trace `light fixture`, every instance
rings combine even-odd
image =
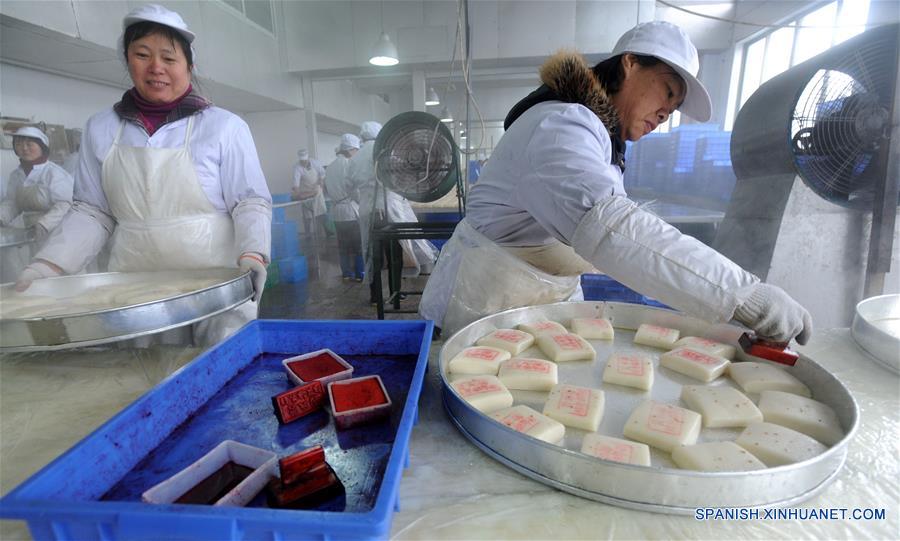
[[[446,106],[441,110],[440,119],[441,122],[449,123],[453,122],[453,119],[451,114]]]
[[[397,50],[395,45],[391,42],[389,36],[383,31],[379,39],[374,46],[372,56],[369,60],[370,64],[378,66],[392,66],[399,63]]]
[[[427,106],[435,106],[440,104],[439,96],[436,92],[433,87],[429,87],[426,97],[425,104]]]
[[[397,49],[395,45],[391,42],[389,37],[384,30],[383,0],[381,3],[381,34],[373,49],[372,55],[369,60],[370,64],[378,66],[392,66],[399,63]]]

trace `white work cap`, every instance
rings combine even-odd
[[[360,139],[363,141],[367,141],[376,139],[382,127],[380,123],[373,121],[367,121],[362,124],[360,134]]]
[[[43,143],[45,147],[49,148],[49,140],[46,134],[41,130],[35,127],[29,126],[18,128],[18,130],[12,135],[15,137],[26,137],[36,139]]]
[[[700,122],[706,122],[711,118],[712,104],[708,93],[704,86],[696,77],[699,71],[699,62],[697,50],[686,33],[676,25],[663,21],[652,21],[639,24],[620,37],[612,52],[613,56],[628,53],[652,56],[661,60],[671,67],[684,79],[687,88],[684,101],[679,110],[684,114]]]
[[[178,13],[156,4],[148,4],[137,8],[128,13],[123,20],[122,25],[123,32],[129,26],[135,23],[144,21],[157,23],[174,29],[186,39],[188,43],[192,43],[195,38],[195,34],[189,30],[187,25]]]
[[[300,149],[297,151],[297,155],[300,160],[308,160],[309,158],[309,153],[307,149]]]
[[[355,134],[346,133],[341,136],[340,145],[339,149],[342,151],[346,151],[352,149],[359,149],[361,145],[360,144],[360,140]]]

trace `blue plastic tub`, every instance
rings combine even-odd
[[[271,258],[275,260],[295,257],[301,254],[297,222],[288,220],[283,223],[272,223],[271,254]]]
[[[417,404],[425,372],[433,326],[431,321],[306,321],[262,320],[249,323],[238,333],[179,370],[0,500],[0,518],[27,520],[32,536],[38,540],[215,540],[372,539],[388,537],[393,512],[398,505],[398,490],[403,468],[408,465],[408,442],[417,417]],[[264,496],[259,496],[247,507],[218,508],[202,505],[152,505],[139,502],[141,493],[184,468],[226,438],[287,455],[316,444],[324,445],[327,458],[345,487],[345,495],[326,502],[314,510],[266,509]],[[286,357],[329,347],[355,367],[354,376],[380,375],[393,402],[390,420],[337,432],[329,412],[323,410],[282,426],[273,414],[270,397],[290,387],[280,361]]]
[[[306,280],[308,276],[307,262],[305,256],[296,256],[294,257],[281,259],[277,260],[279,271],[279,277],[281,282],[288,283],[298,283]]]
[[[651,298],[638,293],[608,276],[600,274],[583,274],[581,277],[581,284],[583,291],[584,299],[588,301],[611,301],[632,303],[664,308],[669,308],[669,307]]]

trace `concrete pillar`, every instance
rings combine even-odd
[[[302,89],[307,135],[306,139],[307,141],[306,147],[311,157],[318,159],[322,161],[323,157],[319,156],[317,141],[317,126],[315,110],[315,101],[312,80],[305,76],[302,80]]]
[[[426,80],[424,71],[420,70],[414,70],[412,74],[412,84],[413,106],[413,110],[425,112],[426,110],[425,102],[426,94]]]

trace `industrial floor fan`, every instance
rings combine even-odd
[[[863,297],[881,294],[896,251],[894,242],[900,178],[900,119],[900,70],[898,57],[900,25],[894,24],[871,29],[767,81],[750,97],[737,116],[732,133],[731,153],[737,181],[726,215],[718,230],[714,247],[762,279],[785,288],[812,312],[818,327],[848,327],[856,303]]]

